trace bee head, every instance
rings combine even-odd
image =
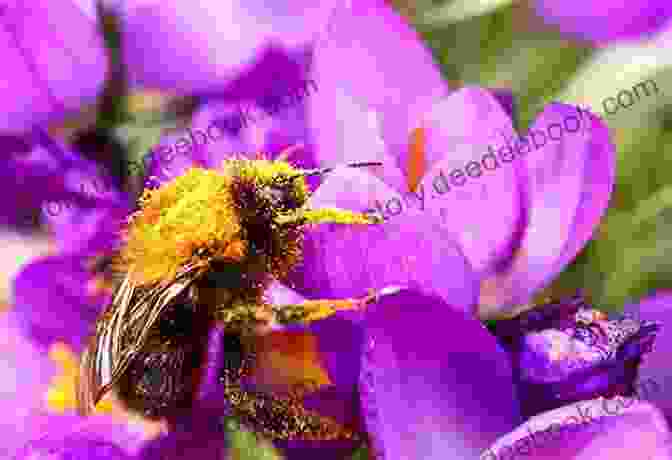
[[[284,161],[259,160],[230,160],[227,165],[233,178],[232,187],[232,194],[242,221],[246,223],[260,223],[265,222],[270,225],[277,217],[294,211],[306,205],[309,197],[309,191],[305,180],[300,171]]]
[[[242,273],[259,273],[254,279],[261,279],[265,273],[281,279],[299,259],[304,225],[321,223],[370,224],[376,222],[365,214],[339,209],[309,209],[308,204],[310,193],[304,177],[328,173],[332,168],[313,170],[301,170],[282,160],[230,158],[224,161],[220,170],[193,168],[155,190],[145,190],[140,200],[140,209],[130,217],[123,235],[125,240],[115,267],[119,271],[128,272],[138,285],[146,285],[164,279],[171,279],[184,266],[194,264],[208,266],[215,261],[238,266]],[[347,165],[354,167],[373,165],[370,162]]]
[[[352,224],[365,224],[378,223],[378,219],[359,213],[346,210],[332,208],[312,209],[308,207],[309,192],[305,178],[309,176],[327,174],[335,168],[326,168],[307,170],[296,169],[284,160],[228,160],[229,173],[233,178],[232,193],[244,225],[252,223],[258,224],[265,223],[270,226],[293,227],[306,224],[329,223]],[[376,162],[349,163],[345,167],[360,167],[381,165]]]
[[[256,257],[265,262],[268,272],[273,274],[276,279],[283,277],[299,259],[303,226],[308,224],[327,223],[358,224],[368,224],[373,223],[368,216],[350,211],[338,209],[310,209],[308,203],[310,192],[305,179],[307,176],[326,174],[334,169],[330,168],[310,170],[303,170],[294,167],[284,160],[247,159],[225,161],[225,168],[230,168],[228,173],[232,178],[232,194],[240,220],[243,237],[247,243],[248,253],[251,263]],[[359,163],[346,166],[356,167],[372,165],[372,163]]]

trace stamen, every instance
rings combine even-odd
[[[407,178],[408,186],[411,191],[415,191],[425,173],[426,167],[426,140],[425,129],[421,128],[417,128],[412,131],[410,138],[407,167],[408,173]]]

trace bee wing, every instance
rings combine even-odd
[[[115,359],[120,353],[123,320],[130,308],[135,291],[135,287],[127,275],[119,286],[111,304],[97,320],[95,336],[91,338],[89,343],[82,355],[77,383],[78,410],[85,415],[91,413],[99,399],[98,395],[101,389],[113,382],[112,378]]]
[[[199,267],[187,267],[178,274],[175,280],[160,283],[147,290],[138,289],[127,275],[119,287],[112,303],[98,321],[95,335],[81,357],[80,372],[77,384],[77,393],[79,412],[85,415],[91,413],[96,405],[125,372],[133,358],[143,348],[151,329],[159,319],[161,314],[172,301],[189,287],[195,278],[195,270]]]

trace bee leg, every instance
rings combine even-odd
[[[276,306],[272,307],[274,319],[278,324],[303,323],[308,323],[326,318],[334,314],[339,311],[358,310],[364,309],[367,305],[379,301],[382,297],[396,294],[403,289],[395,286],[385,288],[361,298],[349,299],[333,299],[309,300],[300,304],[296,304]]]

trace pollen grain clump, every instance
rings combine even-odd
[[[129,218],[125,244],[121,251],[117,265],[118,269],[128,271],[138,284],[143,285],[174,277],[180,268],[189,264],[202,262],[198,250],[205,250],[209,257],[218,257],[241,260],[246,252],[246,243],[237,237],[241,229],[239,219],[232,202],[230,177],[218,171],[192,167],[184,174],[154,190],[145,190],[140,200],[140,209]]]

